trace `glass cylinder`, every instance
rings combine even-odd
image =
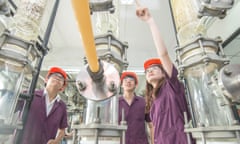
[[[200,20],[198,17],[199,4],[199,0],[171,0],[171,4],[174,20],[178,38],[180,46],[185,44],[192,40],[194,38],[199,35],[205,35],[206,33],[206,27],[204,23],[204,19],[206,18],[202,17]]]
[[[21,38],[22,40],[30,42],[31,41],[36,41],[39,34],[40,28],[41,19],[42,19],[47,0],[20,0],[18,3],[18,8],[9,27],[9,32],[10,30],[11,35],[18,37],[16,38]],[[26,50],[23,48],[16,45],[10,44],[7,44],[3,45],[2,49],[8,49],[8,50],[23,54],[24,55],[26,54]],[[32,56],[30,55],[31,60],[33,60],[34,56]]]
[[[18,98],[19,95],[22,90],[23,86],[27,86],[23,88],[26,90],[27,90],[29,85],[30,85],[29,80],[32,79],[31,74],[32,73],[26,73],[26,69],[22,69],[12,64],[14,63],[10,63],[7,61],[2,61],[2,59],[0,59],[0,108],[0,120],[6,124],[11,124],[15,122],[16,122],[17,116],[18,115],[14,115],[15,111],[15,108]]]
[[[32,78],[32,74],[37,63],[37,59],[40,55],[37,49],[32,42],[37,40],[39,33],[39,29],[41,20],[43,13],[47,0],[19,0],[18,3],[18,8],[16,13],[13,18],[12,22],[8,28],[11,33],[3,35],[2,46],[0,49],[0,80],[1,87],[0,104],[0,119],[2,119],[8,124],[10,124],[14,118],[13,113],[15,110],[16,103],[18,99],[18,96],[21,90],[29,86]],[[7,41],[6,42],[4,38],[12,40],[12,42]]]
[[[180,74],[184,77],[189,93],[189,98],[191,101],[193,116],[196,122],[197,126],[203,127],[216,126],[228,126],[233,124],[234,120],[231,109],[227,104],[229,103],[223,95],[219,95],[214,92],[214,88],[209,85],[212,77],[218,74],[218,70],[227,62],[224,56],[218,53],[221,49],[218,41],[206,38],[206,29],[207,23],[205,22],[206,16],[199,19],[198,15],[199,5],[200,7],[199,0],[171,0],[171,4],[178,38],[180,47],[177,51],[177,57],[179,58],[179,62]],[[221,111],[223,113],[218,113]]]
[[[206,126],[204,127],[213,126],[227,126],[232,125],[232,122],[234,122],[234,118],[232,114],[231,108],[229,107],[228,102],[223,95],[221,95],[214,93],[214,88],[209,85],[211,81],[211,78],[217,74],[218,73],[217,69],[217,65],[213,63],[210,63],[206,64],[200,64],[186,69],[185,73],[184,73],[190,94],[195,118],[198,126]]]
[[[114,0],[113,3],[114,7],[115,5],[115,9],[114,13],[110,13],[109,11],[105,11],[93,13],[92,17],[94,30],[94,34],[96,35],[100,35],[108,33],[108,31],[111,31],[115,37],[119,37],[119,4],[119,0]],[[102,2],[102,0],[90,0],[93,2]]]
[[[4,15],[0,15],[0,35],[2,35],[6,29],[8,25],[8,18]]]
[[[47,0],[20,0],[16,14],[14,16],[14,22],[13,22],[11,27],[10,30],[12,34],[23,39],[27,41],[36,40],[37,40],[38,34],[39,36],[40,26],[39,28],[43,16],[44,10],[46,6]]]

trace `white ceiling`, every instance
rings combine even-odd
[[[52,66],[58,66],[63,68],[67,71],[74,71],[76,74],[83,66],[84,49],[81,40],[81,35],[78,29],[77,24],[70,0],[59,0],[60,2],[48,45],[50,50],[44,59],[42,67],[43,72],[47,70]],[[120,15],[119,24],[119,35],[118,39],[123,42],[128,42],[127,59],[129,63],[128,70],[139,71],[143,72],[143,62],[148,58],[157,56],[150,31],[145,23],[139,20],[135,15],[135,4],[130,5],[120,5],[119,8]],[[167,46],[169,50],[169,54],[173,61],[175,60],[175,53],[174,49],[177,45],[175,33],[173,26],[168,0],[139,0],[140,4],[149,8],[157,23]],[[235,2],[234,10],[229,11],[227,15],[232,15],[220,20],[219,19],[215,20],[210,28],[210,36],[223,36],[225,41],[236,29],[240,27],[240,21],[236,21],[236,16],[233,16],[240,13],[240,5],[237,0]],[[233,63],[239,63],[240,54],[239,43],[234,43],[226,49],[226,52],[230,52],[234,54],[228,54]],[[43,35],[48,23],[48,22],[55,0],[50,0],[48,3],[41,27],[41,33]],[[139,74],[140,83],[140,87],[144,87],[141,81],[145,81],[142,73]],[[232,24],[234,20],[234,27]]]
[[[45,58],[42,67],[43,70],[47,70],[50,66],[58,66],[62,67],[66,69],[76,70],[83,66],[84,49],[81,40],[79,31],[77,26],[77,22],[71,4],[71,0],[60,0],[59,6],[54,25],[52,31],[48,47],[51,49]],[[143,62],[148,58],[157,56],[151,37],[150,31],[145,23],[139,20],[135,15],[135,2],[131,5],[120,5],[119,34],[118,39],[123,42],[128,42],[127,57],[129,64],[128,70],[143,70]],[[143,5],[148,7],[157,21],[161,30],[166,41],[167,46],[171,49],[173,49],[176,45],[173,27],[172,26],[169,8],[168,1],[158,0],[140,0],[139,2]],[[43,33],[46,28],[47,22],[51,13],[53,5],[55,1],[50,1],[47,8],[47,12],[45,13],[42,28]],[[175,53],[172,50],[171,55]],[[172,56],[174,59],[174,55]]]

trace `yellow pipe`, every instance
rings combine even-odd
[[[72,4],[74,9],[75,15],[77,19],[78,25],[79,28],[82,36],[83,43],[85,50],[86,56],[89,66],[90,70],[93,72],[98,72],[99,70],[99,66],[96,49],[95,46],[94,38],[92,28],[90,16],[89,0],[72,0]]]

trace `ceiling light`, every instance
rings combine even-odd
[[[134,0],[121,0],[121,2],[120,0],[121,4],[126,5],[130,5],[134,4]]]

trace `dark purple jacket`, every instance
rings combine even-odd
[[[122,119],[122,109],[124,109],[125,118],[124,116],[124,118],[127,123],[126,139],[126,143],[124,144],[148,144],[148,141],[145,126],[145,118],[146,120],[145,111],[145,101],[143,97],[135,96],[131,106],[129,106],[127,102],[124,99],[122,95],[119,99],[119,124]]]
[[[187,106],[187,104],[184,93],[184,88],[182,84],[178,79],[177,76],[177,71],[175,67],[173,67],[173,70],[171,78],[167,78],[165,82],[161,87],[158,94],[157,98],[154,101],[152,106],[150,110],[150,117],[153,123],[154,127],[154,143],[157,144],[187,144],[187,137],[185,132],[184,131],[184,112],[187,112],[189,114]]]
[[[63,129],[67,127],[68,126],[67,121],[67,115],[66,106],[64,102],[62,100],[58,101],[56,100],[52,109],[48,116],[46,116],[46,111],[45,96],[43,96],[43,90],[39,91],[36,91],[29,111],[28,116],[26,123],[24,127],[23,135],[22,144],[45,144],[47,143],[49,139],[55,139],[57,132],[58,129]]]

